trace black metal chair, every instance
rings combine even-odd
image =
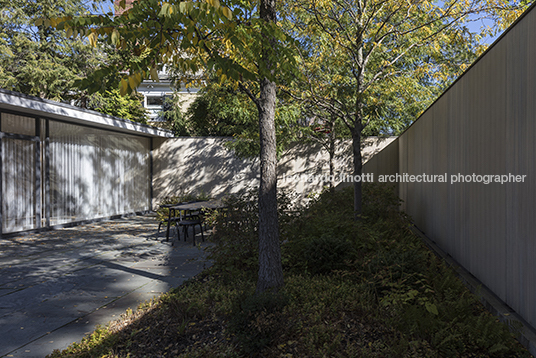
[[[204,237],[203,228],[203,220],[200,218],[196,218],[193,217],[189,218],[185,218],[177,222],[178,227],[182,226],[183,228],[184,238],[185,242],[188,237],[188,233],[189,227],[192,227],[193,231],[193,245],[195,245],[195,226],[199,226],[203,242],[205,241]],[[179,230],[177,230],[177,235],[179,240],[180,239],[179,234]]]
[[[159,235],[162,225],[166,225],[167,229],[166,230],[166,241],[169,241],[169,232],[171,224],[175,225],[177,231],[178,231],[178,227],[177,223],[181,220],[180,216],[176,216],[176,214],[175,210],[170,207],[172,207],[179,204],[163,204],[159,206],[162,208],[166,208],[169,210],[169,214],[167,218],[163,218],[159,223],[157,234],[158,235]]]
[[[193,233],[193,245],[195,245],[195,227],[199,226],[203,242],[205,241],[204,237],[203,226],[204,221],[203,218],[203,212],[199,210],[194,211],[186,212],[180,215],[180,219],[177,223],[177,228],[182,226],[184,235],[184,240],[188,239],[188,233],[189,227],[192,227]],[[177,236],[180,241],[179,232],[177,229]],[[196,202],[194,201],[189,203]]]

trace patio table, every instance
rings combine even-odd
[[[169,208],[169,214],[167,222],[166,241],[169,241],[169,236],[170,226],[172,221],[177,222],[182,221],[183,217],[182,212],[191,211],[195,211],[212,210],[224,208],[225,206],[221,200],[209,200],[205,201],[199,201],[183,203],[179,203],[175,205],[169,204],[161,205],[160,207]],[[179,215],[175,214],[178,210]]]

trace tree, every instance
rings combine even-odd
[[[121,93],[125,94],[135,89],[143,79],[150,77],[157,81],[157,67],[167,64],[181,73],[195,75],[201,66],[218,74],[223,80],[228,79],[244,90],[256,105],[258,114],[260,149],[259,228],[259,275],[257,285],[257,293],[269,290],[276,290],[283,285],[283,278],[279,240],[276,191],[276,145],[275,126],[276,82],[278,74],[285,74],[292,66],[294,58],[285,46],[288,37],[276,26],[275,0],[260,0],[259,4],[236,0],[226,1],[222,7],[218,0],[196,1],[173,1],[161,3],[156,0],[139,0],[119,16],[110,14],[88,17],[77,17],[67,16],[62,18],[44,19],[43,22],[76,34],[86,35],[90,43],[95,44],[101,35],[110,43],[121,49],[130,51],[133,55],[123,66],[130,72],[123,74],[120,83]],[[83,83],[87,87],[98,87],[101,79],[118,70],[112,66],[105,66],[94,76]],[[258,87],[258,94],[253,90]]]
[[[85,102],[83,106],[85,108],[97,111],[106,114],[137,122],[147,124],[148,114],[147,110],[142,105],[143,98],[142,94],[134,93],[128,96],[121,96],[118,89],[111,89],[102,94],[97,92],[84,98]]]
[[[335,188],[335,165],[334,161],[338,142],[349,137],[350,134],[348,130],[339,119],[339,118],[306,100],[302,102],[306,110],[304,111],[305,117],[302,121],[302,128],[301,130],[304,135],[304,140],[318,143],[327,151],[329,158],[329,188],[332,192]]]
[[[195,136],[214,136],[233,137],[231,141],[226,142],[226,146],[235,152],[239,157],[248,158],[254,158],[259,156],[260,150],[258,122],[257,125],[258,112],[255,103],[251,101],[247,94],[229,83],[220,83],[214,80],[209,80],[206,86],[202,88],[184,116],[184,131],[180,134]],[[277,110],[275,116],[276,139],[278,156],[294,141],[298,138],[300,128],[296,124],[301,114],[301,108],[292,101],[287,101],[284,94],[277,93]]]
[[[416,94],[430,93],[427,84],[439,84],[448,82],[452,73],[449,63],[455,57],[449,50],[456,48],[455,44],[466,40],[469,34],[463,31],[462,24],[471,16],[488,16],[498,22],[517,13],[520,4],[511,4],[501,0],[486,0],[476,1],[452,0],[441,2],[422,0],[407,1],[391,0],[374,1],[352,0],[300,0],[288,3],[284,13],[293,15],[289,22],[291,34],[300,41],[301,58],[307,84],[303,96],[319,107],[342,120],[351,132],[354,158],[354,178],[362,174],[361,139],[367,126],[376,127],[376,130],[388,130],[394,126],[382,122],[387,111],[396,110],[396,99],[406,97],[402,103],[409,103]],[[354,212],[357,220],[361,214],[361,181],[354,181]]]
[[[23,1],[19,0],[8,1],[0,0],[0,58],[3,64],[0,70],[0,86],[7,89],[51,100],[71,102],[78,106],[135,121],[146,123],[147,117],[139,98],[135,96],[121,98],[118,92],[107,86],[102,86],[99,93],[88,96],[86,92],[78,89],[76,81],[92,74],[102,62],[120,62],[125,54],[104,46],[96,48],[79,38],[70,38],[62,31],[36,23],[39,19],[57,16],[90,14],[83,0],[62,0],[58,1],[44,0]]]
[[[200,136],[213,136],[236,137],[243,134],[250,139],[245,140],[244,152],[247,153],[253,152],[254,156],[258,156],[258,124],[255,123],[258,118],[258,114],[256,106],[245,93],[236,88],[230,84],[221,84],[216,81],[210,81],[207,86],[201,89],[199,95],[190,106],[187,115],[191,124],[191,135]]]
[[[74,1],[62,0],[58,1],[44,0],[23,1],[19,0],[8,1],[2,0],[0,4],[0,58],[2,65],[0,72],[0,87],[44,98],[58,100],[68,100],[74,95],[74,81],[78,76],[86,76],[99,59],[98,52],[78,39],[68,39],[63,32],[48,27],[32,25],[35,20],[42,17],[51,17],[63,14],[72,15],[81,14],[85,12],[81,1]]]

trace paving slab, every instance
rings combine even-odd
[[[7,238],[0,238],[0,357],[44,357],[56,349],[63,349],[73,342],[79,341],[98,326],[116,319],[129,308],[134,310],[141,303],[180,285],[209,266],[204,249],[208,245],[196,240],[197,246],[193,246],[191,241],[165,240],[163,231],[157,235],[158,223],[152,215],[146,215],[106,221],[46,232],[26,234]]]

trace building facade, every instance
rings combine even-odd
[[[153,138],[173,137],[171,132],[63,104],[0,89],[0,191],[1,195],[0,222],[2,234],[42,228],[150,210],[152,185],[151,156]]]

